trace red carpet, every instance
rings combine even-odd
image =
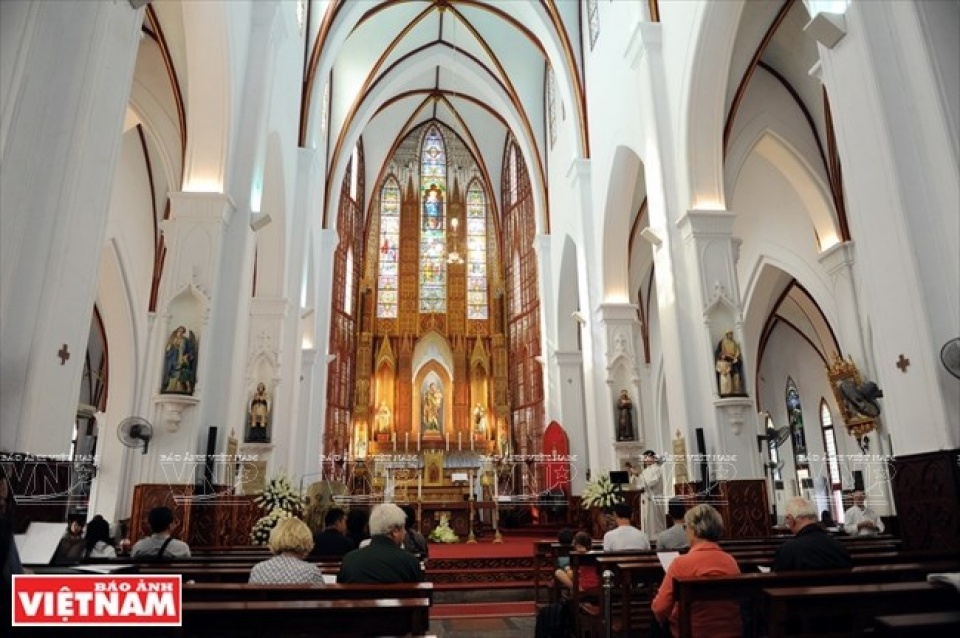
[[[438,620],[458,618],[473,618],[535,616],[535,607],[533,601],[519,601],[517,602],[466,603],[434,604],[431,609],[430,614],[431,620]]]
[[[522,538],[517,540],[505,539],[503,543],[494,543],[490,540],[485,539],[476,543],[468,543],[464,542],[448,544],[442,543],[429,543],[429,555],[431,559],[489,558],[533,557],[533,541],[529,538]]]

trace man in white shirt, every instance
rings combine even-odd
[[[627,503],[621,503],[613,507],[617,527],[604,535],[603,542],[604,552],[632,550],[650,550],[650,543],[646,534],[631,524],[632,509]]]
[[[884,525],[879,515],[874,511],[864,505],[865,495],[862,490],[857,490],[852,494],[854,505],[845,511],[844,518],[844,530],[849,535],[870,535],[883,533],[884,529]]]

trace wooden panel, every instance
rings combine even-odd
[[[892,487],[904,549],[960,549],[960,466],[958,462],[960,451],[955,449],[905,456],[897,456],[892,463]]]
[[[249,533],[254,523],[261,515],[261,511],[253,502],[254,496],[236,496],[223,493],[204,501],[193,501],[195,485],[142,484],[135,487],[132,508],[130,537],[134,541],[150,534],[147,518],[149,511],[155,507],[164,506],[171,508],[174,514],[173,535],[193,546],[225,546],[250,544]],[[225,487],[217,486],[217,492],[226,491]]]
[[[769,524],[767,494],[765,479],[753,479],[751,480],[720,481],[720,492],[722,500],[726,501],[726,511],[724,515],[725,538],[745,538],[764,537],[769,534]]]

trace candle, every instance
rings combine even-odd
[[[421,446],[421,441],[419,435],[417,438],[417,452],[420,452]]]
[[[405,432],[405,452],[409,452],[409,432]]]
[[[418,498],[418,501],[422,500],[422,473],[418,474],[418,490],[417,494]]]
[[[470,447],[471,451],[474,451],[474,438],[471,434],[470,441]]]
[[[458,450],[462,452],[462,431],[458,431]]]
[[[446,448],[447,453],[448,452],[450,451],[450,444],[449,437],[446,433],[444,436],[445,440]]]

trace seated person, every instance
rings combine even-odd
[[[575,537],[574,530],[567,528],[559,530],[557,542],[560,546],[556,560],[555,568],[559,570],[567,568],[570,563],[568,555]]]
[[[679,623],[680,609],[674,593],[674,578],[731,575],[740,574],[737,562],[732,556],[721,549],[717,542],[723,534],[723,518],[711,505],[701,504],[689,509],[683,517],[690,550],[687,554],[677,557],[670,565],[651,606],[656,621],[662,625],[668,621],[671,635],[680,636]],[[692,635],[714,638],[739,638],[743,633],[739,605],[736,601],[725,601],[709,602],[695,602],[692,612]]]
[[[637,550],[649,550],[651,546],[646,533],[638,529],[631,524],[632,509],[627,503],[620,503],[614,506],[614,515],[617,527],[604,535],[603,542],[603,550],[607,552],[614,551]]]
[[[337,578],[337,583],[386,583],[419,582],[423,581],[423,573],[418,558],[400,547],[406,535],[406,515],[400,507],[392,503],[383,503],[375,506],[370,514],[369,525],[371,540],[369,545],[352,551],[344,556]]]
[[[268,543],[270,549],[274,556],[253,566],[249,578],[249,583],[264,584],[324,584],[322,571],[315,565],[303,560],[313,548],[313,537],[308,526],[298,518],[288,517],[279,520],[271,531]]]
[[[340,558],[356,547],[346,535],[347,527],[345,510],[334,507],[327,511],[324,521],[326,527],[323,531],[313,535],[313,549],[310,553],[310,558],[327,557],[333,557]]]
[[[688,548],[689,544],[684,527],[683,520],[685,509],[682,499],[673,498],[669,500],[668,509],[668,517],[672,525],[666,530],[660,533],[657,538],[656,545],[657,551],[674,551]]]
[[[152,535],[141,539],[132,547],[130,555],[135,559],[162,559],[189,558],[191,554],[188,544],[175,538],[170,535],[170,529],[173,522],[173,513],[168,507],[160,506],[152,509],[148,515],[148,522]]]
[[[852,559],[845,545],[832,536],[818,523],[815,506],[812,502],[802,497],[794,497],[787,502],[785,521],[790,530],[795,534],[794,538],[783,543],[776,551],[772,571],[814,570],[852,567]]]
[[[363,541],[369,539],[370,535],[368,523],[370,512],[364,508],[351,508],[347,514],[346,524],[347,528],[346,536],[352,541],[355,547],[360,547]]]
[[[425,561],[428,556],[428,544],[423,534],[416,529],[416,513],[413,507],[409,505],[405,505],[401,508],[406,516],[406,534],[403,543],[403,548],[407,551]]]
[[[579,592],[596,592],[601,586],[600,578],[595,565],[585,565],[579,567],[577,577]],[[586,554],[592,549],[592,539],[587,532],[581,531],[575,534],[572,544],[573,551],[579,554]],[[574,575],[568,559],[568,566],[555,570],[555,579],[568,590],[573,590]]]
[[[85,549],[84,550],[83,558],[87,559],[94,558],[116,558],[117,554],[110,537],[110,529],[109,524],[101,515],[96,515],[87,525],[84,540]]]
[[[56,549],[54,555],[52,562],[55,564],[74,563],[79,562],[83,557],[85,546],[83,535],[85,524],[85,517],[77,514],[73,514],[68,517],[67,528]]]
[[[855,490],[852,495],[854,504],[844,514],[844,530],[849,535],[873,535],[883,533],[884,525],[879,515],[872,509],[864,505],[865,499],[865,494],[863,490]]]

